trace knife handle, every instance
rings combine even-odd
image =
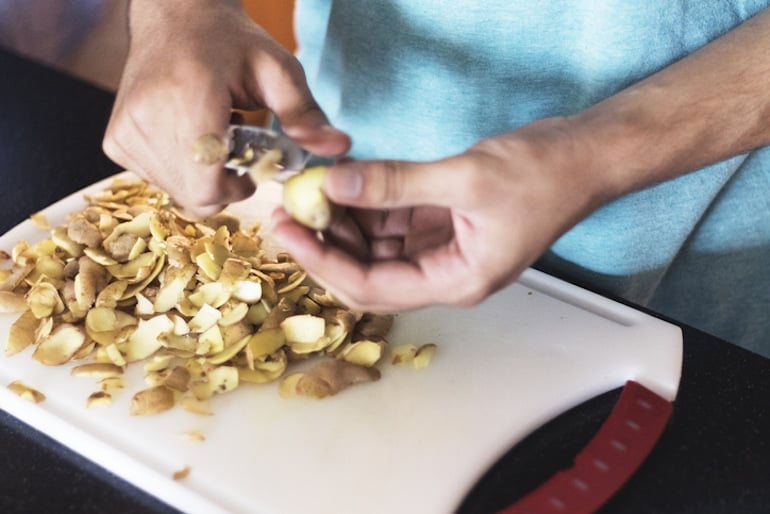
[[[595,512],[623,486],[648,456],[664,431],[673,411],[673,404],[636,382],[628,380],[610,414],[591,441],[576,456],[572,467],[557,473],[529,494],[503,510],[498,514],[586,514]]]

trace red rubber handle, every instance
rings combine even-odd
[[[665,429],[673,409],[673,404],[636,382],[627,381],[617,402],[607,419],[594,437],[575,458],[573,467],[559,472],[528,495],[501,511],[500,514],[579,514],[595,512],[621,488],[638,468],[650,453]]]

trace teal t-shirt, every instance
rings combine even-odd
[[[509,131],[539,118],[576,113],[691,53],[770,5],[769,1],[691,0],[654,0],[558,1],[488,0],[484,2],[428,0],[299,0],[295,14],[300,56],[314,94],[333,123],[353,136],[352,157],[430,160],[462,152],[480,139]],[[541,266],[598,290],[621,297],[770,356],[770,149],[765,147],[625,197],[603,207],[562,237],[540,261]]]

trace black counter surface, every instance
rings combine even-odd
[[[770,360],[681,324],[684,336],[683,375],[671,422],[649,458],[620,492],[600,512],[607,513],[732,514],[770,512]],[[95,181],[121,170],[101,152],[101,141],[114,98],[112,94],[24,58],[0,51],[0,235],[33,213]],[[176,511],[0,410],[0,513],[163,513]],[[501,459],[470,493],[459,511],[466,513],[492,513],[529,491],[558,470],[565,467],[598,429],[619,395],[614,390],[569,411],[532,434]]]

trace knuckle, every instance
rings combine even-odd
[[[257,70],[261,70],[261,74],[265,76],[271,77],[280,83],[289,84],[295,87],[304,87],[306,79],[304,69],[298,59],[291,54],[285,51],[265,51],[259,50],[254,59]]]
[[[281,69],[285,71],[295,82],[304,84],[305,80],[305,74],[304,69],[299,60],[293,55],[287,52],[281,52],[276,55],[276,60]]]
[[[260,52],[256,60],[255,66],[258,71],[258,89],[263,100],[276,114],[282,121],[290,125],[311,112],[320,111],[320,107],[313,97],[307,85],[305,72],[300,62],[292,54],[282,51]]]
[[[119,147],[112,134],[106,133],[102,141],[102,150],[108,157],[114,161],[118,162],[121,158],[119,154]]]
[[[157,106],[163,104],[157,103],[148,97],[147,100],[136,100],[132,99],[126,102],[122,110],[118,115],[117,120],[118,134],[125,135],[130,131],[134,133],[140,133],[144,127],[154,127],[158,114]]]
[[[129,138],[124,125],[119,119],[113,118],[110,122],[102,140],[102,149],[105,155],[120,165],[128,167],[130,164],[130,158],[126,151],[128,144]]]
[[[264,59],[269,67],[271,73],[280,74],[284,80],[291,82],[295,85],[304,84],[305,80],[305,75],[304,68],[296,57],[292,54],[281,49],[277,51],[271,51],[263,54]]]
[[[365,190],[365,194],[373,204],[385,206],[396,204],[403,198],[405,187],[402,164],[398,161],[383,161],[382,166],[374,173],[370,173],[370,179],[365,181],[366,186]]]

